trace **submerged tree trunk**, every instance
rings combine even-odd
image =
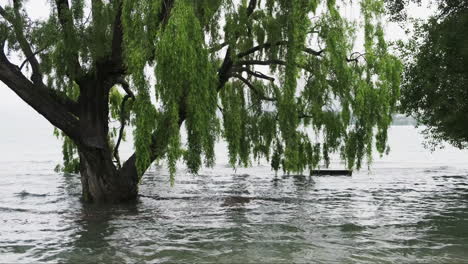
[[[121,202],[136,199],[138,192],[138,178],[134,175],[118,171],[113,163],[109,152],[95,149],[97,150],[80,151],[80,170],[82,186],[82,193],[84,201],[89,202]]]
[[[112,149],[109,142],[109,129],[108,125],[109,113],[109,93],[110,85],[98,77],[89,79],[80,83],[79,113],[80,127],[80,142],[77,144],[79,152],[80,162],[80,169],[83,199],[87,202],[118,202],[131,200],[137,197],[138,190],[137,186],[138,182],[138,178],[136,174],[131,171],[122,171],[117,169],[112,157]]]

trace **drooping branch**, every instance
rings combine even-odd
[[[265,95],[255,87],[255,86],[242,76],[238,74],[232,74],[231,77],[234,77],[240,80],[241,81],[255,93],[261,100],[274,102],[278,100],[275,98],[269,97]]]

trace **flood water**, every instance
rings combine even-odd
[[[121,263],[399,263],[468,263],[468,153],[450,147],[432,154],[421,146],[422,137],[414,127],[393,127],[390,132],[391,155],[377,159],[371,169],[355,173],[352,177],[315,177],[274,175],[267,164],[259,164],[249,169],[233,170],[227,166],[227,159],[222,144],[218,146],[218,161],[215,168],[202,170],[199,175],[190,175],[180,168],[174,187],[170,187],[168,174],[164,167],[153,167],[144,178],[140,190],[141,196],[136,204],[102,207],[85,205],[80,202],[80,185],[78,175],[58,175],[52,171],[60,157],[59,143],[50,137],[51,129],[36,130],[34,138],[28,137],[30,130],[24,129],[19,132],[5,132],[0,142],[0,262]]]

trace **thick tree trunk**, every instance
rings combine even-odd
[[[94,149],[95,150],[80,151],[80,170],[82,186],[82,193],[84,201],[89,202],[107,202],[111,203],[127,201],[136,199],[138,192],[138,180],[136,176],[128,173],[123,173],[117,170],[111,158],[110,152]]]
[[[98,77],[81,82],[80,87],[80,96],[79,101],[80,111],[79,115],[81,142],[77,145],[79,150],[80,162],[80,169],[83,199],[87,202],[108,202],[112,203],[132,200],[137,197],[137,190],[138,178],[136,174],[128,171],[122,171],[117,169],[112,159],[112,151],[109,141],[109,129],[108,124],[109,106],[108,97],[110,86],[106,81]]]

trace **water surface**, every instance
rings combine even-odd
[[[50,130],[43,129],[32,139],[28,137],[29,130],[4,131],[0,144],[0,262],[123,263],[260,263],[464,263],[468,261],[468,153],[450,147],[432,154],[421,147],[421,137],[413,127],[393,127],[390,132],[391,156],[376,159],[371,171],[364,170],[349,177],[319,177],[275,175],[267,164],[254,164],[254,168],[233,170],[228,167],[223,144],[217,146],[218,155],[216,168],[202,170],[199,175],[190,175],[180,168],[174,188],[170,187],[167,171],[164,167],[153,167],[144,178],[140,190],[141,196],[137,203],[107,207],[83,205],[79,199],[80,189],[79,176],[55,174],[53,169],[60,157],[59,143],[50,138]]]

